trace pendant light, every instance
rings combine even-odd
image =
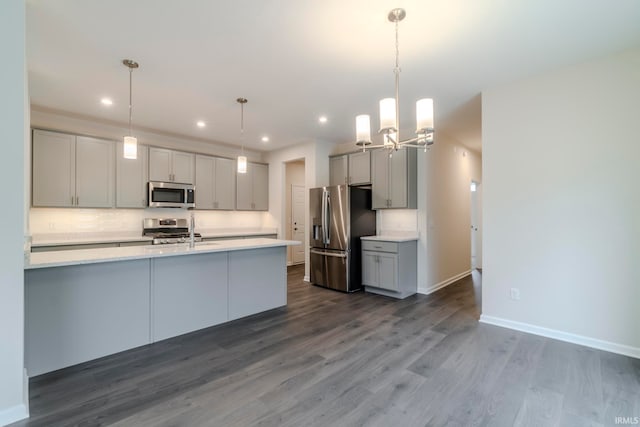
[[[421,99],[416,102],[416,137],[401,141],[399,131],[400,127],[399,120],[399,82],[400,78],[399,55],[399,41],[398,32],[399,22],[405,18],[406,14],[405,9],[397,8],[390,11],[388,15],[388,20],[395,24],[395,65],[394,69],[395,81],[395,97],[382,99],[379,103],[380,119],[380,128],[379,133],[383,135],[383,144],[376,147],[384,147],[390,150],[396,150],[403,147],[426,148],[434,143],[433,99]],[[372,144],[371,138],[370,119],[369,115],[358,115],[356,119],[356,145],[361,146],[363,150]]]
[[[125,59],[122,61],[125,66],[129,68],[129,132],[128,136],[125,136],[123,140],[123,157],[126,159],[137,159],[137,138],[134,137],[132,131],[132,75],[133,69],[140,67],[138,63],[129,59]]]
[[[237,172],[243,174],[247,173],[247,158],[244,154],[244,105],[249,101],[244,98],[237,98],[237,102],[240,104],[241,110],[241,119],[240,123],[241,139],[242,146],[241,147],[241,154],[237,158]]]

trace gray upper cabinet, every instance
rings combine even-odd
[[[120,140],[117,144],[116,159],[116,207],[121,208],[143,208],[148,205],[147,196],[148,166],[148,147],[143,145],[138,144],[137,151],[137,159],[125,159],[123,156],[123,144]]]
[[[392,152],[391,157],[386,149],[372,150],[371,157],[372,205],[373,209],[397,208],[406,208],[417,209],[417,150],[404,148]]]
[[[154,147],[149,147],[149,180],[154,181],[185,183],[194,184],[195,154]]]
[[[344,184],[351,185],[365,185],[371,183],[371,151],[359,152],[330,157],[330,185],[340,185]]]
[[[233,210],[235,207],[235,162],[230,159],[211,157],[213,156],[196,155],[196,193],[196,209],[214,209]]]
[[[75,205],[75,136],[66,134],[37,130],[33,130],[32,168],[32,206],[63,207],[70,207]]]
[[[348,184],[348,155],[343,155],[341,156],[330,157],[330,186]]]
[[[115,182],[114,175],[114,145],[112,141],[39,130],[33,130],[32,199],[33,206],[62,207],[113,207],[114,203]]]
[[[360,152],[349,154],[348,159],[349,185],[356,185],[371,184],[371,175],[370,171],[371,167],[371,151],[367,151],[363,152]]]
[[[256,210],[258,211],[268,210],[268,166],[261,164],[248,162],[247,167],[247,173],[243,174],[236,174],[236,210]]]

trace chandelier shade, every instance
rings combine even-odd
[[[389,12],[388,19],[395,24],[395,43],[396,51],[394,72],[395,78],[395,98],[383,98],[379,103],[379,118],[380,124],[379,133],[383,135],[383,145],[371,145],[370,128],[370,119],[368,115],[360,115],[356,117],[356,145],[361,146],[364,151],[366,145],[372,148],[383,147],[391,150],[406,147],[426,149],[434,143],[434,103],[432,98],[419,99],[416,103],[416,137],[402,140],[400,134],[399,89],[400,68],[399,63],[399,45],[398,28],[399,24],[406,16],[405,9],[397,8]]]

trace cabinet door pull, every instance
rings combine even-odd
[[[76,196],[76,205],[79,206],[79,198],[80,197]]]
[[[71,196],[71,205],[74,205],[74,196]]]

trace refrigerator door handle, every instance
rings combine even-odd
[[[313,250],[314,249],[310,250],[310,253],[323,256],[337,257],[340,258],[347,258],[347,254],[345,253],[334,253],[321,251]]]
[[[322,243],[325,244],[326,242],[326,230],[327,226],[326,221],[327,209],[326,205],[327,201],[327,196],[326,198],[327,193],[324,189],[322,193],[321,210],[322,208],[321,217],[322,239]]]
[[[330,244],[331,228],[331,209],[330,194],[327,190],[326,195],[326,209],[327,209],[325,217],[326,219],[326,235],[324,243],[326,244]]]

